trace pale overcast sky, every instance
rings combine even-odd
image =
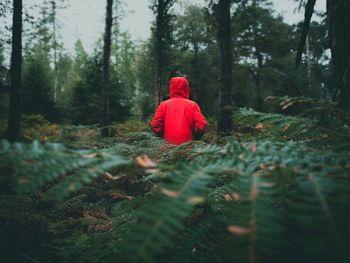
[[[89,52],[92,49],[99,35],[103,33],[104,26],[105,0],[75,0],[70,2],[70,6],[66,9],[62,10],[59,17],[62,24],[62,33],[63,41],[68,50],[72,50],[75,42],[79,37],[82,40],[85,47]],[[121,29],[123,30],[127,30],[131,33],[133,40],[144,40],[148,38],[150,34],[150,28],[151,22],[154,18],[149,6],[149,0],[124,0],[125,4],[124,6],[125,14],[124,18],[120,21]],[[289,23],[296,23],[303,19],[303,12],[297,14],[296,9],[299,3],[294,0],[271,0],[274,4],[277,13],[283,15],[286,22]],[[316,9],[323,11],[326,9],[326,0],[317,0],[317,4]],[[194,3],[203,4],[205,0],[188,1]]]
[[[69,3],[67,8],[58,11],[58,19],[61,25],[60,33],[65,47],[72,52],[75,43],[80,37],[86,50],[90,53],[98,39],[102,35],[104,28],[104,20],[106,0],[66,0],[66,3]],[[124,3],[124,16],[120,22],[121,30],[130,32],[133,40],[146,40],[149,36],[151,23],[154,19],[153,15],[149,7],[150,0],[122,0]],[[295,23],[303,20],[303,9],[299,14],[296,10],[299,3],[294,0],[272,0],[277,14],[282,14],[287,23]],[[326,11],[326,0],[317,0],[316,10],[321,11]],[[38,4],[42,0],[24,0],[24,4],[31,5]],[[193,0],[187,2],[204,5],[205,0]],[[182,2],[187,0],[178,0],[178,2]]]

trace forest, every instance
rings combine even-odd
[[[0,262],[9,262],[218,262],[251,263],[298,262],[343,263],[350,262],[350,72],[350,0],[288,0],[303,17],[298,23],[287,23],[284,16],[276,11],[276,4],[288,1],[258,0],[206,0],[200,1],[178,0],[137,0],[147,3],[153,20],[149,26],[150,36],[144,40],[135,40],[130,32],[121,26],[121,22],[127,15],[127,0],[99,0],[105,15],[94,19],[103,20],[102,35],[97,35],[92,50],[85,47],[83,39],[77,38],[72,51],[67,48],[60,13],[71,8],[72,0],[0,0]],[[191,139],[179,144],[171,144],[162,133],[153,132],[150,124],[159,106],[173,99],[169,91],[169,82],[174,77],[185,77],[189,84],[189,100],[196,102],[207,122],[204,134],[197,138],[193,127]],[[318,2],[324,2],[324,11],[315,8]]]

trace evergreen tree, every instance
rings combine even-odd
[[[327,13],[329,24],[329,28],[328,32],[332,56],[333,76],[333,80],[335,87],[335,92],[334,96],[344,108],[350,109],[350,38],[350,2],[347,0],[341,0],[335,1],[327,0]]]
[[[106,11],[105,30],[104,37],[103,60],[103,82],[101,88],[101,103],[100,116],[101,136],[105,137],[109,136],[109,127],[106,126],[110,125],[109,107],[110,99],[109,95],[110,91],[110,61],[111,39],[111,31],[113,19],[113,0],[107,0]]]
[[[284,23],[281,17],[274,17],[271,9],[267,6],[265,1],[252,1],[236,8],[232,20],[234,45],[233,43],[235,57],[237,61],[235,67],[240,67],[244,64],[249,73],[246,77],[252,80],[255,86],[255,91],[253,92],[255,99],[254,107],[259,111],[263,110],[263,104],[264,98],[268,92],[274,92],[278,91],[279,81],[286,74],[281,71],[281,64],[284,64],[285,57],[289,55],[293,45],[292,37],[293,37],[292,27]],[[288,89],[285,89],[282,93],[290,95],[301,95],[298,90],[292,92],[295,94],[288,94]],[[237,93],[245,93],[244,83],[242,88],[237,88]],[[267,85],[264,83],[266,79],[270,80]],[[270,81],[274,78],[273,86]],[[241,102],[236,102],[241,105]],[[279,76],[274,75],[279,74]]]
[[[13,0],[13,9],[12,42],[11,64],[10,71],[10,95],[9,112],[7,132],[6,137],[11,141],[17,141],[20,135],[21,119],[21,98],[20,94],[21,88],[22,57],[22,0]]]
[[[0,119],[2,119],[6,117],[6,116],[8,105],[7,101],[8,101],[7,95],[9,90],[8,69],[5,65],[5,60],[3,52],[3,48],[0,48]]]
[[[51,121],[58,121],[59,118],[58,113],[55,107],[53,97],[52,95],[53,91],[53,73],[50,67],[50,63],[49,58],[46,52],[41,46],[38,46],[33,49],[31,54],[25,56],[25,60],[23,72],[23,96],[22,103],[23,113],[30,114],[39,114],[43,115]]]
[[[96,88],[101,86],[103,74],[103,51],[96,49],[92,55],[87,55],[83,49],[77,48],[75,49],[80,52],[77,54],[72,68],[68,74],[67,87],[67,98],[66,115],[68,120],[75,124],[93,125],[99,123],[100,119],[100,99],[101,95],[100,90]],[[125,121],[130,115],[131,103],[129,94],[126,90],[123,84],[118,77],[117,68],[115,65],[110,67],[110,105],[109,114],[111,122],[114,121]],[[77,47],[81,47],[78,43]]]
[[[217,51],[215,44],[215,38],[208,29],[207,15],[206,14],[205,9],[195,5],[184,5],[184,14],[178,14],[175,16],[174,31],[174,37],[176,40],[173,44],[175,51],[176,63],[173,67],[188,77],[190,84],[190,93],[191,99],[195,100],[200,106],[203,112],[207,115],[217,115],[217,106],[218,91],[213,87],[217,86],[218,71],[216,67],[211,66],[216,63],[218,58]]]
[[[152,0],[151,4],[151,8],[156,17],[155,23],[152,29],[154,44],[153,50],[155,58],[155,94],[154,98],[155,106],[158,106],[163,99],[163,93],[162,89],[166,82],[166,78],[165,69],[169,65],[169,61],[167,57],[167,53],[172,38],[171,33],[171,15],[168,10],[172,7],[176,0]]]
[[[348,15],[350,12],[350,3],[346,0],[341,0],[335,1],[331,0],[327,0],[327,17],[329,26],[328,30],[328,34],[332,58],[332,73],[334,88],[333,99],[338,101],[344,108],[350,108],[350,52],[348,47],[350,46],[350,16]],[[307,0],[305,7],[305,17],[302,32],[300,38],[296,60],[297,67],[299,65],[306,42],[309,30],[311,18],[314,12],[314,7],[317,0]]]
[[[232,122],[231,118],[232,112],[232,101],[231,97],[232,89],[232,51],[231,28],[231,16],[230,12],[231,8],[231,0],[219,0],[218,3],[214,3],[212,7],[214,15],[216,19],[217,29],[217,38],[219,47],[220,55],[220,71],[219,98],[219,107],[218,122],[217,133],[218,137],[230,133],[232,126]]]
[[[2,0],[0,3],[0,33],[1,31],[0,38],[0,48],[4,48],[8,43],[10,38],[11,38],[10,34],[11,32],[10,27],[8,24],[8,23],[10,19],[11,2],[13,2],[10,0]]]
[[[137,49],[135,54],[136,58],[136,63],[135,67],[136,75],[136,82],[135,99],[137,111],[141,119],[147,119],[150,115],[154,113],[154,85],[155,67],[149,66],[155,64],[155,59],[153,55],[152,46],[152,42],[153,41],[149,40],[140,44]]]

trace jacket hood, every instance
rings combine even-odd
[[[182,77],[172,77],[170,81],[170,98],[176,98],[174,97],[183,98],[189,99],[189,84],[186,78]]]

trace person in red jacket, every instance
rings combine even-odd
[[[182,77],[175,77],[170,79],[170,99],[162,102],[158,107],[156,111],[153,119],[150,124],[152,131],[159,135],[164,134],[164,138],[169,142],[176,145],[196,139],[200,139],[204,133],[207,122],[205,118],[202,114],[200,108],[196,102],[189,100],[189,84],[186,78]]]

